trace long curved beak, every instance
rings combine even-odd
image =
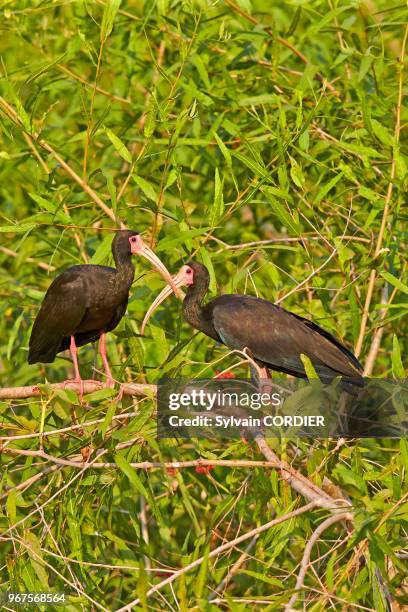
[[[159,272],[166,282],[170,285],[171,289],[179,299],[183,299],[184,295],[182,291],[180,291],[179,287],[174,284],[173,278],[163,263],[157,256],[150,247],[149,247],[140,239],[139,243],[139,247],[137,253],[142,256],[150,262],[155,269]]]
[[[165,287],[155,299],[152,303],[145,315],[141,328],[141,333],[143,336],[147,324],[154,312],[167,297],[173,292],[178,296],[179,293],[184,298],[184,293],[179,289],[184,283],[184,279],[180,277],[179,273],[172,278],[170,283]]]

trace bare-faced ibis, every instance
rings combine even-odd
[[[168,282],[172,283],[172,278],[164,265],[149,247],[145,245],[138,232],[129,230],[119,230],[112,241],[112,252],[116,268],[89,264],[72,266],[56,277],[49,287],[33,325],[29,345],[28,363],[32,364],[38,362],[49,363],[54,361],[56,354],[69,348],[73,359],[76,380],[79,384],[81,399],[83,395],[83,383],[79,371],[76,348],[99,339],[99,349],[105,370],[107,386],[112,386],[113,380],[106,353],[106,333],[112,330],[118,325],[126,310],[129,294],[135,271],[131,255],[139,255],[145,257]]]
[[[183,303],[183,317],[190,325],[213,339],[226,345],[229,349],[243,351],[252,359],[252,364],[261,380],[269,377],[268,369],[289,374],[296,377],[305,378],[306,374],[301,355],[309,357],[320,379],[324,382],[329,382],[338,376],[344,377],[350,384],[359,386],[362,382],[362,366],[354,355],[334,336],[310,320],[288,311],[266,300],[249,295],[229,294],[219,296],[203,305],[204,298],[208,290],[210,278],[205,266],[197,262],[190,262],[183,266],[173,280],[174,285],[188,287]],[[142,333],[153,312],[172,292],[172,288],[169,284],[157,297],[149,308],[142,325]]]

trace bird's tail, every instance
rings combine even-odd
[[[53,362],[61,344],[62,338],[58,335],[54,335],[50,338],[49,336],[35,334],[34,328],[30,340],[29,346],[28,363],[33,364],[38,362],[43,363],[49,363]]]
[[[365,385],[365,380],[361,375],[356,377],[342,377],[341,382],[341,386],[343,390],[354,397],[358,397],[361,391]]]

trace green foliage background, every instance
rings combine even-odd
[[[173,272],[193,255],[211,270],[211,291],[251,293],[273,300],[283,299],[283,306],[318,322],[353,348],[363,328],[361,359],[364,364],[376,338],[380,349],[371,352],[374,376],[404,377],[402,362],[407,335],[406,228],[406,107],[402,104],[406,6],[385,0],[269,2],[262,0],[227,2],[134,1],[56,2],[5,1],[1,18],[1,140],[0,163],[1,233],[0,374],[3,387],[62,380],[72,374],[70,361],[62,354],[50,367],[26,364],[29,330],[46,288],[56,273],[75,263],[110,263],[111,230],[118,226],[95,201],[99,197],[118,220],[149,235],[158,254]],[[112,469],[79,471],[28,456],[1,454],[0,588],[25,591],[63,590],[72,594],[70,609],[118,609],[162,579],[161,571],[179,568],[223,542],[303,503],[272,469],[217,468],[207,475],[188,468],[169,474],[162,468],[146,473],[130,469],[127,463],[142,460],[235,459],[260,458],[256,449],[241,442],[228,444],[156,442],[153,400],[115,402],[109,391],[88,397],[88,406],[76,409],[84,428],[45,438],[44,451],[56,457],[76,457],[90,448],[107,450],[103,460],[113,463]],[[314,554],[316,573],[309,571],[302,597],[309,610],[353,608],[386,609],[388,598],[401,602],[402,561],[396,554],[403,548],[408,450],[406,441],[351,441],[340,448],[328,441],[275,444],[275,451],[320,484],[326,475],[346,493],[356,508],[356,530],[347,540],[342,525],[324,533]],[[217,605],[207,601],[242,550],[208,561],[141,605],[153,609],[282,608],[289,598],[307,539],[325,514],[318,511],[284,523],[258,537],[243,568],[219,592]],[[155,383],[161,375],[212,376],[237,360],[180,321],[180,305],[173,298],[156,314],[145,338],[138,335],[143,314],[163,282],[140,260],[127,315],[110,338],[108,348],[116,379]],[[47,431],[71,426],[71,395],[62,392],[39,399],[1,403],[2,437],[38,432],[43,408]],[[100,366],[92,346],[79,350],[82,375],[89,379]],[[36,450],[40,440],[36,437],[6,443],[18,449]],[[366,327],[362,319],[370,278],[374,279]],[[355,564],[357,543],[365,544],[365,564]],[[146,505],[148,543],[142,529],[141,498]],[[121,413],[133,413],[127,420],[111,420]],[[246,376],[245,367],[233,371]]]

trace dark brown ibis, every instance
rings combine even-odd
[[[205,266],[197,262],[190,262],[181,268],[178,274],[173,277],[173,284],[178,287],[184,286],[188,287],[183,303],[183,317],[190,325],[213,339],[226,345],[229,349],[244,352],[248,356],[260,379],[268,378],[268,369],[289,374],[296,377],[305,378],[306,374],[301,355],[309,357],[320,379],[327,383],[340,375],[348,386],[362,385],[362,366],[354,355],[334,336],[313,322],[286,310],[266,300],[249,295],[229,294],[219,296],[207,303],[202,303],[208,290],[210,278]],[[153,312],[173,290],[169,284],[157,297],[149,308],[142,325],[142,334]]]
[[[33,325],[29,345],[28,363],[32,364],[37,362],[48,363],[53,362],[58,352],[70,349],[74,366],[76,380],[79,384],[81,400],[83,395],[83,384],[80,374],[77,357],[77,347],[99,340],[99,349],[105,370],[107,386],[112,386],[113,380],[106,353],[106,334],[117,326],[126,311],[130,288],[134,278],[135,269],[132,260],[132,255],[144,256],[168,282],[172,283],[172,278],[164,265],[151,249],[145,245],[138,232],[129,230],[119,230],[112,241],[112,252],[116,268],[99,265],[85,264],[70,267],[55,278],[48,289]]]

